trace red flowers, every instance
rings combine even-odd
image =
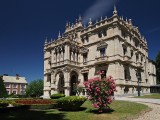
[[[16,103],[21,104],[27,105],[36,104],[53,104],[54,102],[49,100],[35,99],[26,99],[22,100],[16,100]]]
[[[109,107],[108,105],[112,102],[114,98],[112,97],[114,93],[116,90],[116,85],[112,77],[110,75],[108,78],[104,78],[100,79],[99,77],[96,77],[92,79],[88,79],[90,80],[88,82],[84,82],[84,85],[86,89],[88,94],[88,98],[93,104],[92,103],[93,107],[100,109],[99,110],[99,112],[103,112],[107,110]],[[104,71],[98,72],[97,72],[99,75],[104,74]]]

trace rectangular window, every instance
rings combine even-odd
[[[127,53],[127,48],[125,47],[123,47],[123,52],[125,56]]]
[[[83,75],[84,79],[84,81],[88,81],[88,73],[84,73]]]
[[[83,54],[83,63],[86,63],[87,61],[87,54]]]
[[[13,94],[17,94],[17,92],[15,91],[12,92]]]
[[[131,57],[133,57],[133,51],[131,49]]]
[[[10,87],[10,84],[9,83],[5,83],[5,87],[8,88]]]
[[[47,77],[47,82],[51,83],[51,74],[48,74]]]
[[[130,74],[130,70],[129,67],[125,67],[124,70],[124,79],[126,80],[130,80],[131,78]]]
[[[101,48],[100,51],[100,57],[104,57],[106,54],[106,49],[105,48]]]
[[[9,95],[9,93],[11,92],[7,91],[8,95]]]
[[[25,84],[21,84],[21,88],[24,89],[25,88]]]
[[[13,88],[17,88],[17,84],[13,84]]]

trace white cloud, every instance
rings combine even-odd
[[[88,23],[90,17],[91,18],[93,19],[91,20],[95,20],[99,18],[105,14],[107,14],[112,8],[113,10],[113,8],[115,1],[116,0],[96,0],[96,2],[84,13],[83,18],[83,22],[84,24]]]

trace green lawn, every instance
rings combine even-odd
[[[138,96],[134,97],[137,98],[147,98],[156,99],[160,99],[160,94],[149,94],[151,95]]]
[[[111,112],[100,114],[98,114],[92,107],[90,102],[88,101],[86,101],[83,105],[82,107],[87,109],[84,109],[81,111],[68,112],[55,110],[56,109],[50,110],[32,110],[16,111],[8,113],[0,113],[0,120],[38,120],[123,120],[127,118],[131,118],[137,116],[140,112],[145,110],[149,110],[149,108],[145,105],[137,103],[122,101],[114,101],[110,107],[114,110]]]

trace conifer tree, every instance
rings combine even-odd
[[[7,97],[8,95],[8,94],[5,87],[2,77],[1,75],[0,77],[0,98]]]
[[[156,57],[156,70],[157,80],[157,84],[160,84],[160,53],[159,51]]]

